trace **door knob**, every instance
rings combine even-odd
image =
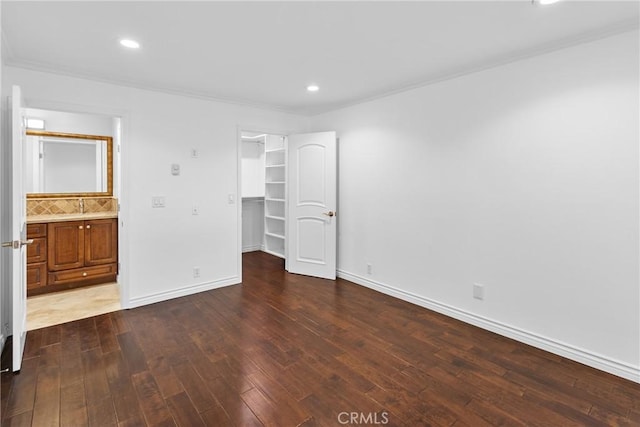
[[[18,240],[6,242],[2,242],[2,247],[11,247],[14,249],[19,249],[23,246],[26,245],[30,245],[32,244],[34,240],[33,239],[30,239],[26,240]]]
[[[331,211],[327,212],[325,212],[322,214],[330,217],[334,217],[336,215],[335,212]]]

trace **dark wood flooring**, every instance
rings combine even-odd
[[[330,281],[286,274],[281,260],[259,252],[244,255],[244,284],[233,286],[126,311],[121,311],[29,332],[21,374],[2,374],[2,426],[279,426],[401,425],[406,426],[608,426],[640,425],[640,385],[616,377],[462,323],[342,280]]]

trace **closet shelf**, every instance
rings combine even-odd
[[[280,239],[285,239],[285,236],[279,234],[266,232],[265,235]]]
[[[285,219],[284,217],[269,215],[265,215],[266,218],[276,220],[284,221]]]
[[[267,165],[264,167],[269,168],[281,168],[285,167],[285,164],[278,164],[276,165]]]
[[[277,202],[285,202],[285,199],[275,198],[267,198],[264,200],[268,201]]]
[[[273,149],[269,149],[265,150],[265,153],[275,153],[284,152],[285,150],[285,148],[277,148]]]
[[[266,182],[266,184],[285,184],[285,181],[268,181],[270,182]]]

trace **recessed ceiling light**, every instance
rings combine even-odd
[[[140,44],[137,41],[129,39],[121,39],[120,42],[121,45],[125,47],[133,49],[137,49],[140,48]]]
[[[307,86],[307,91],[312,92],[317,92],[319,90],[319,86],[315,85],[312,84],[312,85]]]
[[[538,3],[541,5],[549,5],[561,1],[559,0],[538,0]]]

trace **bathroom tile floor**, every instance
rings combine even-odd
[[[33,330],[54,325],[116,311],[121,309],[119,288],[117,283],[110,283],[85,287],[71,290],[29,297],[27,301],[27,330]]]

